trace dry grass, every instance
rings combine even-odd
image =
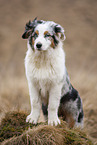
[[[78,145],[84,144],[87,145],[92,145],[92,143],[85,133],[83,132],[79,129],[72,129],[68,128],[66,123],[63,121],[61,121],[61,124],[56,127],[54,126],[49,126],[45,124],[47,123],[40,123],[35,126],[36,125],[26,123],[26,118],[27,114],[23,112],[10,112],[6,114],[5,118],[3,118],[3,119],[0,126],[0,140],[1,144],[6,145],[15,145],[19,144],[24,145],[22,144],[27,145],[25,144],[30,145],[30,144],[37,145],[66,145],[68,144],[75,145],[73,144]],[[3,142],[6,138],[7,140]]]
[[[29,98],[28,92],[26,91],[27,85],[26,80],[22,79],[24,78],[11,77],[13,78],[8,77],[10,78],[6,77],[8,78],[4,78],[2,82],[2,85],[0,89],[0,102],[3,102],[1,103],[0,104],[0,116],[1,118],[5,115],[3,114],[11,110],[11,111],[14,110],[12,111],[17,110],[27,110],[25,109],[29,110],[30,108],[29,101],[28,97]]]

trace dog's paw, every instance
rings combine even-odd
[[[54,126],[52,125],[58,126],[56,125],[60,124],[60,121],[58,117],[57,118],[53,118],[48,120],[48,125]]]
[[[35,124],[37,124],[38,118],[35,116],[31,114],[27,116],[26,121],[27,122]]]

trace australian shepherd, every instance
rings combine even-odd
[[[25,29],[25,31],[22,36],[23,39],[28,39],[27,44],[28,48],[25,59],[25,65],[26,75],[28,82],[30,98],[31,106],[31,112],[29,116],[27,116],[26,121],[27,122],[36,124],[38,120],[40,115],[41,108],[42,106],[43,113],[48,122],[49,125],[56,125],[60,124],[60,120],[59,117],[63,117],[63,120],[67,121],[70,127],[76,126],[79,127],[83,127],[83,113],[82,102],[77,90],[74,89],[70,82],[70,80],[66,69],[65,62],[65,53],[63,49],[63,42],[65,38],[64,30],[62,26],[52,21],[47,21],[39,20],[38,21],[36,17],[32,22],[30,21],[26,24]]]

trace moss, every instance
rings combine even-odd
[[[10,112],[12,113],[7,113],[1,123],[0,128],[0,141],[1,141],[3,145],[15,145],[19,144],[24,145],[33,145],[31,144],[38,145],[68,145],[81,145],[83,144],[88,145],[92,145],[92,143],[90,139],[88,139],[86,134],[79,129],[72,129],[68,128],[66,122],[62,121],[61,120],[61,124],[57,126],[50,126],[45,123],[40,123],[36,125],[36,126],[32,124],[26,123],[26,118],[27,114],[22,112]],[[6,139],[8,140],[5,140]],[[5,142],[2,142],[3,141]]]
[[[26,123],[26,118],[27,114],[23,112],[10,112],[5,115],[5,118],[2,119],[0,127],[0,142],[4,140],[5,139],[7,139],[14,136],[18,136],[22,134],[24,131],[25,130],[29,129],[27,128],[34,126],[31,124]]]

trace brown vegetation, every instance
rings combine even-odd
[[[26,118],[27,114],[23,112],[10,112],[6,114],[5,118],[3,118],[3,119],[0,126],[0,140],[1,144],[6,145],[18,145],[16,144],[23,145],[33,145],[31,144],[38,145],[65,145],[69,144],[74,145],[79,145],[83,144],[88,145],[93,145],[89,138],[88,138],[86,134],[79,129],[72,129],[68,128],[66,123],[63,121],[61,121],[61,125],[55,126],[57,127],[53,126],[46,125],[46,123],[40,123],[35,126],[36,125],[26,123]],[[5,140],[6,139],[8,140]],[[2,142],[3,141],[5,142]]]

